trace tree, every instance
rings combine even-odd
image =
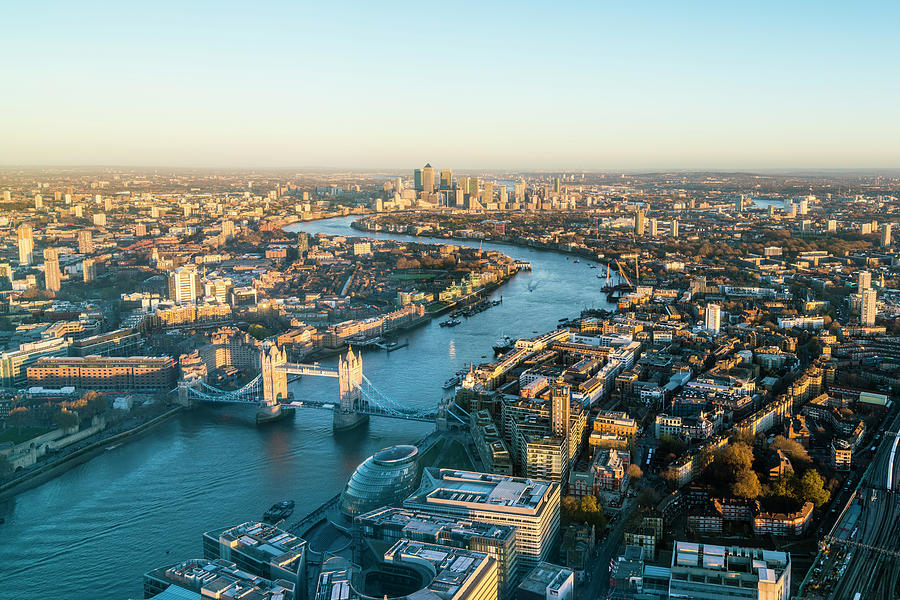
[[[54,423],[61,429],[67,430],[78,425],[79,421],[79,417],[77,413],[63,409],[55,413],[52,418]]]
[[[761,492],[761,486],[757,474],[750,469],[746,469],[737,474],[735,481],[731,489],[733,495],[740,498],[753,499],[757,498]]]
[[[271,330],[264,326],[259,324],[251,324],[248,328],[247,332],[253,337],[258,340],[262,340],[268,337],[272,334]]]
[[[801,444],[794,440],[790,440],[784,436],[780,435],[774,438],[773,442],[769,446],[771,450],[781,450],[791,461],[796,466],[802,466],[811,464],[811,460],[806,450]]]
[[[14,427],[20,432],[21,430],[32,418],[31,411],[26,407],[21,406],[11,409],[7,417],[7,425]]]
[[[814,469],[807,469],[800,478],[797,488],[799,499],[804,502],[808,501],[819,507],[828,502],[830,495],[828,491],[824,489],[824,482],[820,474]]]
[[[636,464],[633,463],[628,466],[627,473],[628,477],[633,480],[638,480],[643,476],[643,472],[640,467]]]

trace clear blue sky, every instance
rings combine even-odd
[[[453,2],[55,2],[34,0],[0,5],[0,164],[40,164],[409,168],[429,161],[438,167],[581,169],[900,167],[900,2],[703,2],[531,2],[497,4]]]

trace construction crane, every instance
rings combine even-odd
[[[615,259],[619,275],[622,277],[629,286],[634,287],[627,275],[624,269],[619,262],[618,259]]]

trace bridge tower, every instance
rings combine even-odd
[[[338,371],[340,402],[340,407],[334,411],[333,427],[335,431],[352,429],[369,421],[369,416],[357,412],[356,408],[361,398],[361,388],[363,380],[361,355],[355,355],[350,347],[345,358],[339,358]]]
[[[288,398],[287,383],[287,375],[284,371],[277,368],[287,363],[286,353],[275,344],[266,341],[262,347],[260,355],[262,394],[257,415],[257,422],[276,420],[281,417],[282,408],[279,402]]]

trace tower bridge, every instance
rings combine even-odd
[[[340,356],[337,369],[329,369],[315,364],[291,363],[287,361],[286,352],[273,343],[266,342],[260,352],[260,374],[240,388],[233,390],[223,390],[208,384],[197,377],[181,380],[177,389],[179,400],[186,404],[196,402],[254,404],[258,406],[257,422],[275,421],[284,415],[284,411],[308,408],[333,411],[333,427],[335,431],[352,429],[369,421],[370,416],[426,422],[433,422],[449,416],[463,423],[461,418],[443,404],[435,409],[418,409],[407,406],[381,391],[364,376],[362,366],[362,357],[350,348],[345,356]],[[338,378],[338,397],[335,403],[317,400],[292,401],[287,387],[289,375]]]

